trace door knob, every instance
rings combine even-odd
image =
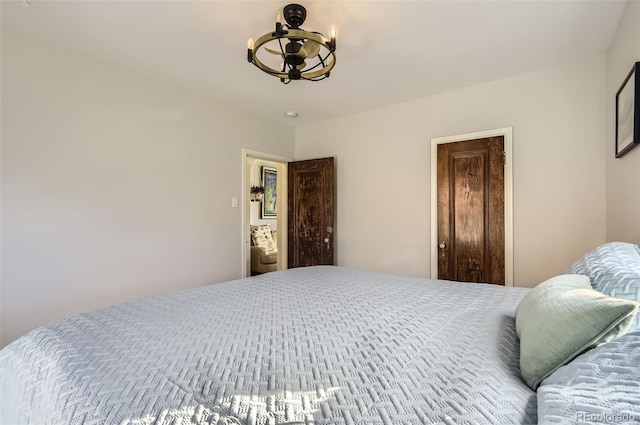
[[[327,237],[324,238],[324,243],[325,243],[327,247],[327,251],[331,249],[330,241],[331,243],[331,236],[333,232],[333,228],[330,226],[328,226],[326,227]]]
[[[444,240],[437,246],[441,249],[445,249],[447,247],[445,242]]]

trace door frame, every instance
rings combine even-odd
[[[288,259],[286,253],[288,252],[287,239],[288,230],[287,225],[287,164],[294,160],[291,158],[243,148],[242,151],[242,193],[240,206],[242,211],[241,228],[241,277],[249,277],[251,274],[251,245],[249,228],[250,222],[250,174],[251,170],[247,166],[247,158],[278,163],[277,200],[277,245],[278,249],[277,258],[277,270],[283,270],[288,268]]]
[[[430,248],[431,279],[437,279],[438,273],[438,251],[436,247],[438,243],[437,191],[437,146],[442,144],[500,136],[504,137],[504,150],[506,154],[504,189],[504,219],[505,227],[504,231],[505,239],[505,286],[513,286],[514,273],[513,236],[513,182],[512,127],[503,128],[431,139],[431,240]]]

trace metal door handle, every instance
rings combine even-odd
[[[333,228],[330,226],[328,226],[326,227],[327,237],[324,238],[324,243],[326,244],[327,248],[328,251],[331,247],[330,243],[331,239],[330,239],[333,232]]]
[[[447,245],[446,247],[446,244],[444,240],[437,246],[441,249],[446,249]]]

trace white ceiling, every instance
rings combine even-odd
[[[284,1],[39,1],[31,0],[28,8],[20,1],[1,1],[1,26],[25,35],[62,45],[90,56],[135,70],[156,79],[170,82],[290,125],[306,124],[439,93],[607,51],[625,7],[625,0],[542,1],[303,1],[308,13],[304,29],[326,33],[333,23],[338,30],[336,66],[329,79],[319,82],[295,81],[287,85],[253,67],[246,59],[246,41],[273,30],[275,13],[288,3]],[[284,111],[295,110],[300,116],[293,120],[284,117]]]

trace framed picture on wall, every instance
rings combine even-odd
[[[622,84],[616,95],[616,129],[615,152],[616,158],[620,158],[640,143],[640,62],[636,62]]]
[[[270,167],[262,167],[262,180],[264,187],[264,197],[262,203],[261,214],[261,218],[277,218],[277,169]]]

